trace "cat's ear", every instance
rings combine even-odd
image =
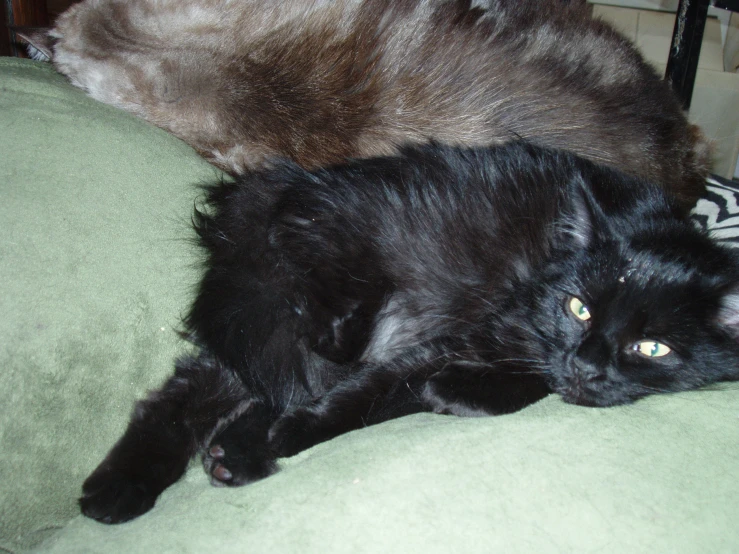
[[[727,292],[722,299],[717,318],[718,326],[724,331],[734,340],[735,344],[739,343],[739,283],[733,285]],[[736,363],[731,363],[721,364],[715,369],[722,373],[720,380],[739,380],[739,368]]]
[[[579,248],[586,248],[590,245],[597,233],[603,230],[608,224],[598,203],[594,197],[586,180],[580,176],[576,176],[570,184],[570,192],[564,218],[558,230]]]
[[[50,32],[51,28],[38,27],[11,26],[10,29],[15,33],[16,37],[26,43],[29,57],[37,61],[51,61],[53,53],[53,47],[55,39],[51,36]]]
[[[726,290],[728,291],[722,297],[717,319],[719,325],[730,332],[736,339],[739,339],[739,283]]]

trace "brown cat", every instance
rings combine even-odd
[[[236,174],[276,156],[289,157],[308,169],[350,158],[394,153],[401,144],[435,141],[468,146],[497,144],[521,137],[542,145],[566,149],[590,159],[657,182],[677,194],[685,207],[692,206],[702,191],[710,152],[699,130],[688,123],[670,89],[624,37],[592,15],[585,2],[560,0],[271,0],[84,0],[64,13],[46,37],[54,66],[93,97],[135,114],[175,134],[225,170]]]

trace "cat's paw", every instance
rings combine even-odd
[[[269,445],[278,457],[289,457],[309,448],[331,437],[324,437],[318,433],[318,418],[309,408],[299,408],[282,416],[271,426],[268,436]]]
[[[252,434],[240,428],[240,420],[237,420],[214,436],[203,455],[203,466],[211,481],[214,486],[240,486],[266,477],[278,471],[274,453],[267,445],[265,439],[255,441]]]
[[[82,495],[79,500],[81,511],[86,516],[106,524],[122,523],[138,517],[151,509],[154,505],[160,491],[154,489],[145,481],[128,475],[118,470],[103,467],[98,469],[90,475],[83,485]]]

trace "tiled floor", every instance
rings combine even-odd
[[[660,69],[666,65],[674,26],[675,15],[671,13],[606,6],[597,5],[593,7],[594,14],[612,23],[616,28],[634,41],[648,60],[652,61]],[[721,31],[719,21],[713,18],[709,18],[705,28],[699,63],[699,68],[717,71],[723,71],[723,48],[721,40]]]

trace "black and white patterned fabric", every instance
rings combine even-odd
[[[696,206],[691,213],[692,218],[701,228],[708,229],[712,237],[732,247],[739,247],[739,183],[713,176],[707,179],[707,191],[703,198],[699,200]]]

